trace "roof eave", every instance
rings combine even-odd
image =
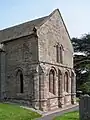
[[[18,36],[14,37],[13,37],[9,39],[2,40],[1,43],[5,43],[16,40],[17,39],[28,36],[36,35],[37,34],[33,31],[27,34],[22,34]]]

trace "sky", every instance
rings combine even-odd
[[[90,32],[90,0],[0,0],[0,30],[5,28],[13,26],[27,21],[38,18],[43,16],[48,15],[55,9],[57,8],[59,9],[61,13],[67,28],[69,32],[71,38],[74,37],[80,37],[85,34]]]

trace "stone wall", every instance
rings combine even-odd
[[[90,106],[89,108],[90,102],[90,96],[89,95],[85,95],[80,99],[79,106],[79,116],[80,120],[90,120]]]
[[[51,109],[58,108],[59,104],[62,104],[59,106],[63,107],[63,106],[71,104],[71,85],[72,75],[71,75],[73,68],[73,48],[69,37],[65,27],[62,19],[58,11],[57,11],[52,14],[51,15],[49,19],[37,30],[38,40],[39,58],[39,60],[46,70],[45,74],[44,87],[44,98],[47,99],[46,102],[46,107],[47,109]],[[49,92],[49,70],[53,68],[54,70],[55,68],[56,74],[55,78],[56,82],[56,93],[55,95]],[[57,62],[56,45],[58,44],[58,43],[63,45],[63,64]],[[68,74],[68,89],[69,87],[68,93],[64,91],[64,75],[67,70]],[[61,92],[59,96],[58,92],[58,68],[61,71],[62,75],[62,81],[60,85],[61,89]]]
[[[41,91],[43,98],[40,98],[40,100],[41,102],[42,100],[41,105],[42,110],[50,110],[55,109],[61,107],[65,107],[66,105],[70,105],[71,103],[71,74],[72,70],[71,69],[67,69],[63,67],[57,66],[53,66],[49,64],[45,64],[41,63],[40,66],[41,64],[41,68],[43,68],[44,76],[45,77],[41,80],[45,82],[39,85],[41,86],[41,85],[43,86],[41,90]],[[53,94],[50,92],[49,91],[49,73],[51,69],[54,69],[55,71],[55,87],[56,85],[55,90],[55,94]],[[68,70],[68,80],[69,78],[68,87],[68,93],[64,91],[64,76],[65,72],[67,72]],[[59,70],[60,70],[62,78],[60,80],[60,84],[57,82],[59,82],[58,73],[59,75]],[[59,91],[60,88],[60,93]]]
[[[5,90],[6,84],[6,80],[5,82],[6,78],[6,74],[5,61],[6,63],[5,56],[5,52],[2,50],[0,50],[0,100],[1,100],[6,96],[5,92],[6,94],[6,88]]]
[[[19,39],[15,40],[5,43],[6,48],[5,52],[6,50],[6,72],[7,70],[6,77],[6,88],[7,92],[6,90],[7,96],[9,98],[21,98],[19,99],[23,98],[26,99],[29,97],[29,98],[32,97],[32,93],[33,93],[32,89],[33,85],[32,78],[33,80],[32,71],[35,69],[37,69],[38,53],[37,42],[37,38],[33,36],[26,36],[28,37],[17,38]],[[24,86],[24,92],[23,94],[19,93],[17,93],[17,79],[16,75],[19,69],[20,70],[21,70],[23,74]]]
[[[38,33],[38,37],[39,41],[38,39],[39,55],[39,60],[45,62],[47,62],[55,64],[60,65],[60,63],[58,64],[56,60],[57,60],[56,55],[56,47],[57,43],[62,44],[64,49],[63,61],[63,65],[67,67],[73,68],[73,48],[69,37],[65,28],[64,24],[58,11],[56,11],[40,28],[39,30],[38,28],[37,35]]]

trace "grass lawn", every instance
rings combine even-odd
[[[32,120],[32,119],[40,117],[40,116],[42,116],[37,113],[30,110],[25,109],[20,107],[17,105],[8,104],[4,104],[0,103],[0,120]]]
[[[79,112],[78,111],[74,111],[74,112],[65,113],[64,115],[60,116],[57,117],[52,120],[79,120]]]

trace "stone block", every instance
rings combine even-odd
[[[79,106],[79,110],[80,120],[90,120],[90,96],[89,95],[85,95],[80,99]]]

